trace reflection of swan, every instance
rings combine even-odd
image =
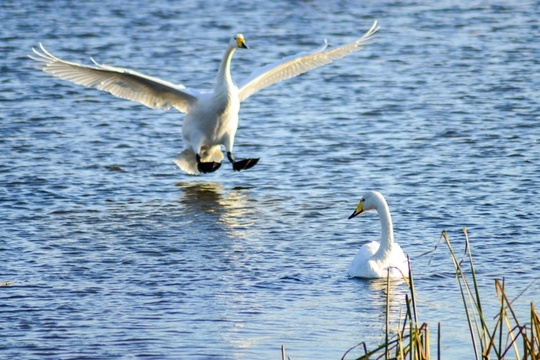
[[[390,212],[387,204],[382,194],[375,191],[370,191],[363,196],[354,212],[349,219],[369,210],[376,210],[379,214],[381,226],[381,237],[380,244],[374,241],[370,243],[363,245],[353,260],[349,268],[349,275],[353,277],[372,278],[377,278],[386,277],[388,269],[390,277],[397,277],[408,276],[408,261],[401,248],[398,244],[394,242],[393,233],[393,227]]]
[[[240,103],[258,91],[280,81],[299,75],[310,70],[330,63],[361,49],[378,29],[377,22],[360,38],[351,43],[326,51],[327,43],[317,50],[307,53],[301,53],[288,57],[255,71],[237,87],[233,82],[230,72],[231,57],[237,48],[248,48],[241,33],[231,39],[223,57],[218,71],[216,84],[213,91],[202,91],[191,89],[126,69],[99,64],[94,61],[95,66],[87,66],[62,60],[51,54],[40,44],[40,51],[33,49],[35,56],[29,57],[42,63],[39,67],[55,76],[84,86],[97,88],[119,97],[139,102],[151,108],[166,109],[173,107],[182,112],[187,114],[183,124],[184,149],[175,160],[180,168],[190,174],[213,172],[219,168],[224,157],[221,148],[222,144],[235,171],[249,169],[258,162],[258,158],[252,158],[236,161],[233,156],[234,137],[237,129]]]
[[[236,231],[239,229],[245,230],[247,225],[249,225],[253,220],[250,215],[254,208],[247,205],[249,196],[246,189],[233,189],[226,192],[220,183],[188,183],[182,182],[175,185],[182,190],[182,197],[180,202],[185,205],[185,210],[190,217],[199,221],[201,215],[210,215],[212,219],[217,220],[216,223],[224,225],[226,230],[235,237],[243,237],[243,233]]]
[[[223,189],[221,185],[216,183],[186,183],[182,182],[175,185],[182,190],[182,195],[181,202],[186,206],[186,210],[191,213],[202,213],[213,214],[222,210],[220,204],[219,206],[222,197]]]

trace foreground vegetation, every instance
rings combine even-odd
[[[465,251],[463,259],[458,259],[453,249],[447,232],[443,230],[439,242],[443,240],[449,249],[461,295],[475,360],[501,359],[540,360],[540,319],[532,302],[530,306],[530,315],[527,323],[519,320],[506,293],[504,280],[495,279],[495,290],[499,305],[498,312],[495,317],[495,324],[490,328],[487,323],[485,314],[482,307],[480,294],[471,252],[467,230],[463,228],[465,239]],[[391,360],[422,360],[441,359],[441,328],[439,322],[437,329],[436,354],[431,355],[431,337],[430,329],[427,323],[419,321],[419,315],[417,311],[413,273],[409,270],[408,278],[403,276],[409,290],[405,298],[405,313],[403,319],[399,324],[397,334],[390,334],[390,279],[387,279],[387,286],[385,338],[381,345],[373,349],[369,349],[367,344],[363,342],[350,349],[343,355],[342,360],[348,359],[353,350],[363,353],[356,360],[380,359]],[[289,359],[286,355],[284,345],[281,349],[282,360]],[[463,268],[463,264],[469,264],[469,269],[467,273]]]
[[[493,327],[489,328],[482,305],[466,228],[463,228],[466,246],[464,259],[459,260],[452,247],[448,234],[444,231],[441,235],[449,250],[455,269],[455,274],[459,285],[475,359],[502,359],[511,358],[529,360],[540,360],[540,319],[532,302],[530,306],[530,316],[527,322],[520,322],[505,292],[504,280],[495,279],[495,289],[498,301],[500,306]],[[364,351],[358,360],[377,359],[403,359],[418,360],[441,359],[440,338],[441,338],[440,323],[437,328],[437,347],[435,356],[430,353],[431,343],[430,329],[427,323],[419,321],[419,315],[417,311],[413,275],[411,271],[407,280],[409,291],[405,299],[405,311],[404,318],[396,335],[390,335],[390,302],[387,294],[386,317],[386,333],[384,342],[375,349],[368,350],[366,343],[361,343],[350,349],[344,354],[342,360],[354,349]],[[462,266],[465,262],[469,264],[469,280]]]

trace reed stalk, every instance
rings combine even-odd
[[[479,360],[497,359],[501,360],[513,353],[515,359],[526,360],[540,360],[540,318],[532,302],[530,306],[530,325],[522,324],[519,320],[505,291],[505,282],[498,279],[495,280],[495,290],[499,304],[498,313],[492,330],[489,329],[483,307],[474,265],[467,229],[463,228],[465,239],[465,248],[462,259],[458,259],[446,231],[442,231],[440,240],[444,239],[450,254],[455,270],[455,274],[460,291],[475,358]],[[343,355],[342,360],[354,349],[362,347],[364,354],[356,359],[362,360],[375,359],[422,360],[431,360],[431,345],[429,328],[427,323],[419,324],[419,314],[416,306],[417,302],[411,265],[409,268],[408,278],[404,278],[409,290],[405,297],[405,311],[404,318],[398,322],[402,324],[395,335],[391,336],[390,331],[390,280],[387,276],[387,290],[385,328],[385,336],[384,343],[369,351],[367,345],[363,342],[351,348]],[[436,359],[441,359],[441,323],[437,325],[437,350]],[[463,262],[468,262],[469,268],[468,273],[463,267]],[[469,276],[473,284],[468,281]]]

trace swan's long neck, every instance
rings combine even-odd
[[[230,71],[230,67],[232,56],[236,49],[235,47],[229,46],[225,52],[220,65],[217,76],[216,86],[216,90],[228,90],[233,84],[233,82]]]
[[[391,252],[394,241],[393,230],[393,225],[391,215],[388,206],[385,201],[380,202],[376,208],[380,218],[381,230],[380,248],[374,256],[378,257],[379,256],[383,257],[387,253]]]

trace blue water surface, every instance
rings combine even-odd
[[[339,359],[349,348],[364,341],[372,348],[384,339],[386,291],[385,282],[350,279],[346,268],[361,245],[379,237],[379,220],[374,213],[346,221],[364,192],[375,188],[385,195],[392,211],[396,239],[412,259],[420,320],[429,323],[435,347],[437,323],[441,323],[443,359],[472,358],[473,354],[452,262],[443,243],[436,247],[442,230],[447,230],[459,257],[464,252],[463,226],[468,230],[485,311],[490,317],[499,310],[493,282],[504,277],[508,294],[526,324],[529,304],[540,300],[540,200],[540,89],[538,1],[503,2],[329,1],[126,1],[18,1],[0,2],[1,91],[0,98],[0,283],[11,282],[0,289],[0,357],[8,359],[107,359],[130,358],[183,359],[280,359],[282,343],[291,359]],[[332,47],[361,37],[376,18],[382,27],[371,45],[354,55],[261,91],[243,104],[235,149],[237,157],[261,157],[260,163],[251,170],[235,174],[227,163],[216,173],[195,177],[182,173],[171,160],[183,147],[181,133],[182,113],[158,111],[63,81],[35,69],[27,54],[40,42],[61,58],[90,65],[90,56],[99,62],[132,69],[194,88],[211,89],[228,38],[241,31],[252,49],[234,54],[232,76],[238,82],[258,67],[291,54],[316,49],[326,37]],[[407,288],[401,283],[389,291],[393,326],[397,326]]]

